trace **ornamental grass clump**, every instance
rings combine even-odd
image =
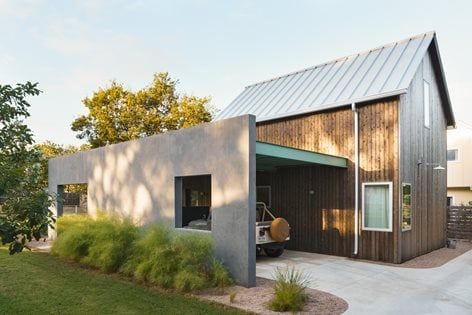
[[[152,285],[181,292],[189,292],[212,287],[223,288],[233,283],[229,273],[225,266],[214,256],[211,235],[194,232],[176,232],[166,226],[157,224],[137,229],[131,222],[100,215],[95,219],[85,216],[70,215],[59,218],[58,223],[58,237],[53,246],[52,252],[57,255],[101,270],[105,272],[119,272],[139,281]]]
[[[277,269],[275,276],[274,296],[269,305],[270,309],[274,311],[278,311],[282,312],[286,311],[295,312],[302,311],[307,299],[307,295],[305,290],[309,283],[309,278],[293,267],[291,267],[284,269]]]
[[[59,218],[58,223],[58,239],[53,243],[52,252],[56,255],[82,263],[108,273],[117,271],[120,267],[128,258],[130,249],[137,236],[137,228],[130,222],[126,220],[113,219],[101,213],[96,220],[84,215],[72,215]]]

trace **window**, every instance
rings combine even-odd
[[[411,215],[412,217],[411,210],[411,184],[405,183],[403,183],[402,188],[402,231],[406,231],[411,230],[412,226],[411,221]]]
[[[428,82],[424,81],[424,123],[425,127],[430,127],[430,86]]]
[[[256,196],[257,202],[263,202],[267,205],[266,206],[270,208],[271,206],[271,186],[257,186],[256,191]]]
[[[449,149],[451,150],[447,150],[447,161],[458,161],[458,149]]]
[[[175,228],[185,228],[211,231],[211,175],[198,175],[196,176],[191,176],[175,177]]]
[[[377,183],[362,183],[362,220],[363,230],[381,231],[392,232],[392,182],[379,182]]]
[[[447,196],[447,206],[452,206],[453,204],[453,197],[451,196]]]

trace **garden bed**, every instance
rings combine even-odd
[[[233,286],[228,288],[223,291],[215,290],[208,290],[196,295],[203,299],[220,303],[247,311],[262,314],[292,314],[289,312],[275,312],[268,309],[268,304],[273,296],[273,291],[274,281],[257,277],[257,286],[252,288],[247,288],[239,286]],[[307,288],[305,292],[308,294],[308,300],[301,314],[343,314],[348,308],[348,303],[341,298],[323,291]],[[235,293],[233,304],[230,300],[230,295]]]

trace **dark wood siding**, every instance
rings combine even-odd
[[[280,169],[276,172],[266,173],[258,173],[257,185],[272,185],[273,206],[281,216],[286,216],[293,228],[293,238],[289,246],[294,249],[345,256],[352,256],[354,240],[354,138],[353,113],[349,106],[337,110],[296,117],[275,121],[259,123],[257,127],[257,140],[318,152],[346,157],[348,161],[348,169],[319,166]],[[398,196],[398,124],[397,114],[398,102],[396,98],[360,106],[360,142],[361,160],[360,181],[394,181],[394,212],[398,219],[398,202],[395,196]],[[397,243],[393,233],[383,232],[370,232],[362,231],[360,235],[359,258],[388,261],[394,261],[397,254],[395,247]]]
[[[399,176],[398,167],[398,102],[395,100],[360,107],[359,112],[360,128],[359,132],[360,170],[360,183],[377,182],[392,182],[393,186],[393,216],[392,220],[393,228],[393,232],[361,231],[360,244],[360,257],[375,260],[398,262],[398,233],[399,221],[398,190],[399,192],[398,181]],[[359,204],[360,209],[362,209],[362,200],[360,195]],[[362,220],[362,210],[360,214],[361,222]]]
[[[446,129],[446,121],[438,89],[437,77],[433,70],[430,55],[426,54],[409,88],[409,93],[401,97],[400,118],[401,149],[400,153],[401,167],[401,181],[412,183],[412,230],[402,232],[401,243],[401,257],[404,261],[444,246],[446,235],[446,206],[447,186],[446,181],[447,175],[446,171],[433,170],[434,166],[425,163],[437,163],[447,168],[446,155],[447,146]],[[423,88],[424,79],[430,84],[430,128],[424,127]],[[418,161],[423,162],[418,166]]]

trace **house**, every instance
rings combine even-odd
[[[210,123],[49,160],[49,191],[61,195],[66,184],[87,184],[87,207],[92,216],[95,209],[103,209],[130,217],[139,224],[161,221],[187,233],[209,233],[213,237],[216,254],[222,259],[238,282],[247,286],[255,286],[256,242],[256,201],[265,201],[278,216],[286,218],[292,227],[288,249],[399,263],[445,245],[446,185],[446,129],[455,124],[435,32],[424,34],[258,83],[249,86]],[[191,221],[207,218],[211,213],[211,223],[207,232],[188,229]],[[58,216],[64,212],[60,200],[51,208]]]
[[[472,126],[464,122],[459,121],[456,129],[448,131],[447,167],[448,167],[447,182],[447,199],[448,205],[468,205],[472,204]]]
[[[443,246],[445,242],[446,172],[433,168],[446,165],[446,129],[455,123],[435,33],[431,32],[362,52],[248,86],[232,103],[219,114],[218,120],[245,114],[254,114],[257,120],[257,140],[346,158],[348,162],[347,169],[320,166],[281,168],[274,172],[257,171],[257,186],[271,187],[272,207],[290,222],[293,229],[289,249],[399,263]]]

